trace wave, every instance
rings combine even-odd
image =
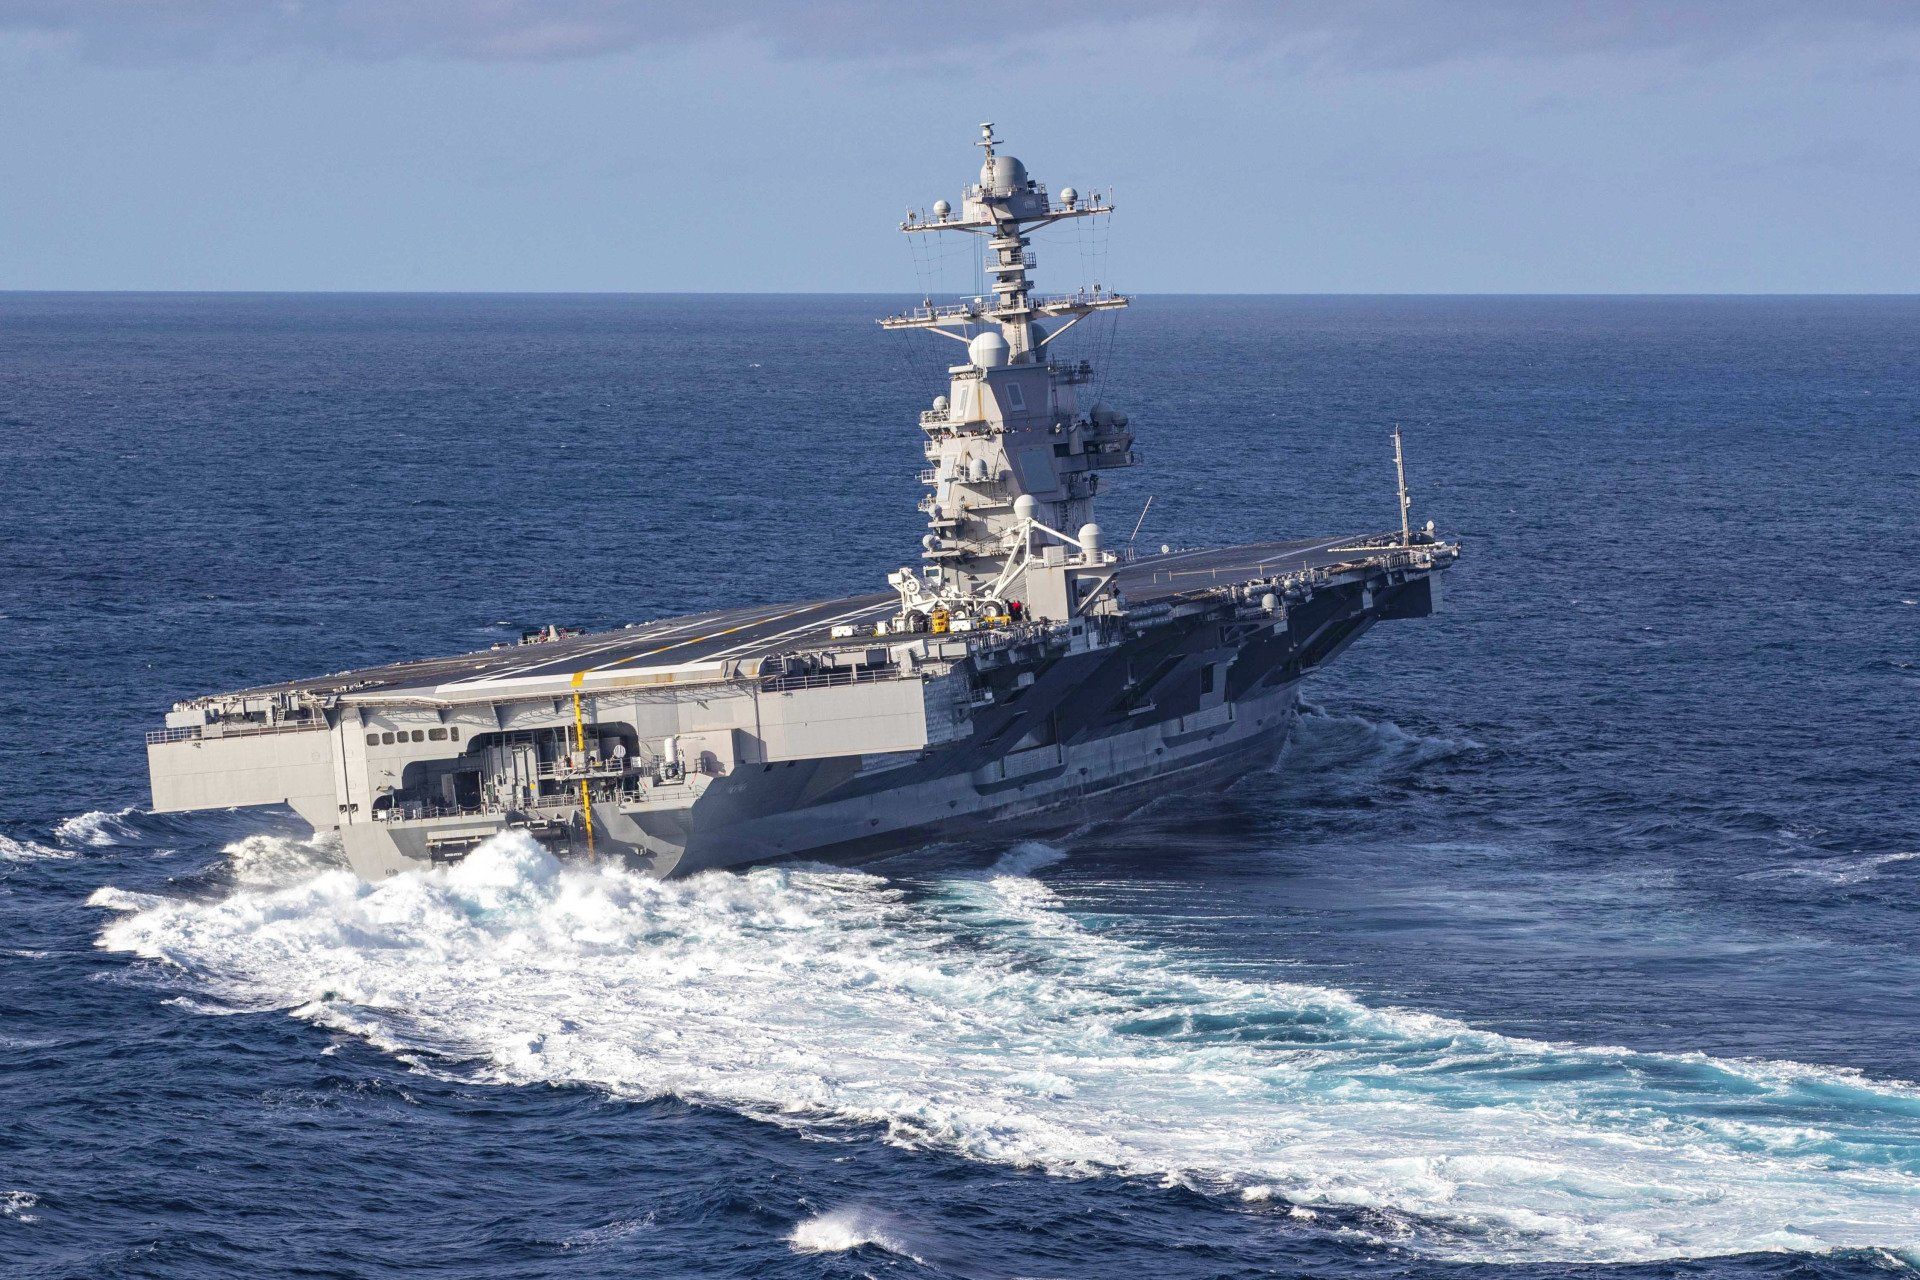
[[[1875,878],[1884,869],[1920,859],[1920,851],[1877,854],[1851,858],[1833,857],[1771,868],[1749,874],[1754,878],[1800,878],[1840,886],[1853,886]]]
[[[103,847],[141,841],[141,835],[131,822],[141,811],[130,807],[116,811],[96,810],[62,820],[55,828],[55,837],[68,845]]]
[[[1359,715],[1333,712],[1302,700],[1285,749],[1283,768],[1290,773],[1306,766],[1336,774],[1364,765],[1377,769],[1415,769],[1457,757],[1488,750],[1483,743],[1469,737],[1413,732],[1388,719],[1371,719]]]
[[[1025,841],[1015,846],[997,860],[989,869],[988,875],[1006,877],[1031,877],[1034,872],[1057,864],[1067,859],[1067,851],[1059,846],[1040,841]]]
[[[256,888],[272,888],[299,883],[322,871],[344,867],[337,833],[322,833],[303,840],[256,833],[225,846],[223,852],[230,872],[236,884]]]
[[[848,1207],[821,1214],[796,1224],[788,1238],[789,1245],[796,1253],[836,1253],[874,1246],[916,1262],[924,1261],[898,1240],[892,1216],[865,1207]]]
[[[201,902],[103,889],[90,901],[113,911],[99,945],[176,965],[200,998],[278,1008],[447,1073],[507,1084],[581,1085],[628,1099],[675,1097],[802,1129],[861,1127],[897,1144],[1066,1176],[1133,1175],[1289,1209],[1324,1210],[1431,1256],[1483,1260],[1629,1261],[1781,1250],[1920,1247],[1920,1089],[1828,1068],[1555,1044],[1504,1036],[1415,1011],[1373,1007],[1338,989],[1217,977],[1166,953],[1085,928],[1027,870],[1043,865],[1051,846],[1022,846],[993,868],[913,889],[859,871],[773,868],[660,883],[610,867],[563,866],[522,836],[491,840],[457,866],[369,883],[331,867]]]
[[[18,840],[0,833],[0,861],[15,862],[28,862],[49,859],[62,859],[74,856],[71,850],[52,847],[29,840]]]

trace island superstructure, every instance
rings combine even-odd
[[[337,831],[348,862],[368,879],[458,860],[498,833],[517,830],[569,857],[616,858],[661,876],[787,857],[862,858],[927,841],[1038,832],[1125,813],[1131,804],[1172,789],[1202,787],[1273,764],[1293,718],[1301,680],[1380,620],[1429,615],[1458,546],[1409,527],[1403,480],[1400,529],[1383,535],[1317,537],[1135,557],[1109,548],[1093,513],[1104,474],[1136,463],[1128,415],[1084,400],[1094,371],[1053,344],[1076,324],[1129,300],[1098,286],[1055,297],[1034,293],[1032,234],[1056,222],[1111,216],[1109,201],[1036,183],[984,125],[979,182],[901,225],[909,236],[981,236],[990,288],[957,303],[927,302],[880,324],[953,338],[964,356],[921,419],[927,528],[916,564],[891,573],[886,592],[657,620],[598,634],[534,631],[519,644],[180,701],[147,740],[154,809],[165,811],[287,804],[318,831]]]

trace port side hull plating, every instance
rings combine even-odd
[[[1186,734],[1168,733],[1166,721],[1083,744],[1060,746],[1057,763],[983,785],[978,769],[959,767],[916,782],[900,779],[865,793],[795,807],[792,798],[848,774],[848,761],[832,758],[751,767],[716,783],[684,814],[680,849],[648,850],[631,820],[609,812],[596,815],[599,853],[661,877],[787,859],[861,862],[923,844],[1030,836],[1062,831],[1101,818],[1112,818],[1160,796],[1212,786],[1274,764],[1290,730],[1298,688],[1292,683],[1234,707],[1231,719]],[[388,834],[371,826],[342,829],[350,864],[364,878],[377,879],[430,864],[391,839],[354,839]]]

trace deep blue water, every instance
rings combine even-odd
[[[604,626],[727,603],[868,590],[915,548],[919,406],[939,388],[941,349],[869,323],[892,300],[833,297],[0,296],[0,1275],[46,1277],[829,1275],[1866,1276],[1911,1269],[1920,1252],[1920,556],[1920,299],[1150,298],[1084,349],[1112,359],[1104,396],[1130,412],[1147,464],[1111,487],[1104,521],[1117,534],[1156,495],[1142,542],[1186,545],[1378,528],[1392,522],[1390,424],[1405,424],[1418,514],[1466,540],[1439,618],[1379,628],[1322,677],[1280,770],[1040,846],[950,845],[859,871],[771,870],[660,887],[501,848],[459,870],[368,890],[282,814],[146,815],[141,735],[178,696],[482,644],[540,622]]]

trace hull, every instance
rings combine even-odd
[[[932,761],[893,764],[868,772],[855,765],[850,779],[834,787],[833,776],[848,774],[849,762],[840,758],[786,762],[771,769],[743,770],[719,781],[670,825],[654,822],[652,831],[616,809],[597,813],[593,856],[612,858],[657,877],[788,860],[867,862],[926,844],[1039,836],[1114,817],[1155,798],[1217,786],[1274,764],[1287,739],[1298,703],[1297,683],[1196,716],[1176,716],[1135,726],[1085,743],[1033,748],[972,768],[960,749]],[[364,878],[380,879],[430,862],[394,841],[355,839],[345,833],[349,864]],[[557,851],[587,857],[583,827],[569,823],[566,841],[551,840]],[[841,797],[806,803],[795,798],[824,789]]]

